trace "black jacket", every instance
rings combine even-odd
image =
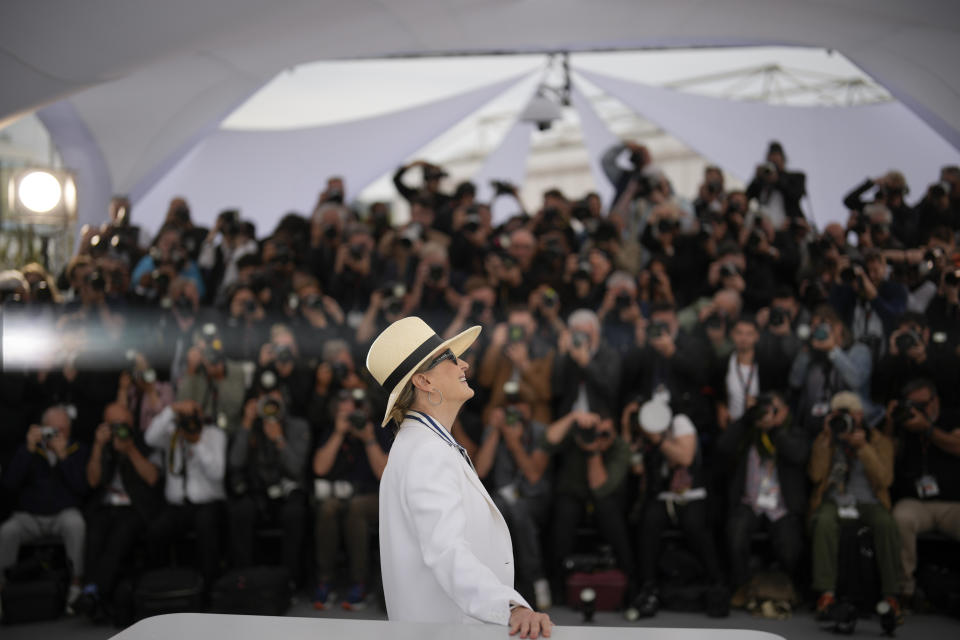
[[[747,198],[762,200],[769,190],[779,191],[782,196],[786,215],[791,218],[804,218],[800,202],[805,193],[805,174],[801,172],[779,171],[777,181],[769,185],[760,179],[755,177],[749,185],[746,191]]]
[[[794,427],[789,419],[784,425],[771,431],[769,436],[775,447],[775,462],[782,498],[787,509],[790,513],[803,516],[807,509],[807,481],[806,468],[810,450],[809,438],[799,429]],[[740,502],[744,494],[747,472],[748,451],[754,441],[755,429],[748,423],[750,412],[744,418],[729,425],[727,429],[717,440],[716,451],[725,467],[731,473],[728,485],[728,506],[731,508]]]
[[[134,466],[127,457],[117,453],[110,442],[104,445],[101,457],[101,480],[94,496],[94,502],[100,503],[107,492],[114,476],[114,472],[119,472],[125,490],[129,496],[133,507],[146,523],[163,507],[162,480],[159,476],[156,485],[151,486],[139,475]],[[142,431],[133,428],[134,436],[134,444],[143,456],[148,458],[150,454],[150,449],[144,441]]]
[[[584,369],[566,353],[556,360],[552,375],[552,389],[554,400],[554,415],[561,416],[569,413],[578,396],[580,384],[584,382],[591,411],[616,417],[618,411],[617,398],[621,374],[621,357],[609,346],[601,342],[597,352]]]

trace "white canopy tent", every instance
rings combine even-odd
[[[960,52],[960,6],[949,0],[838,0],[828,3],[811,0],[530,0],[520,3],[491,0],[453,0],[441,4],[419,0],[344,3],[325,0],[103,0],[93,4],[54,0],[9,0],[0,6],[0,120],[50,105],[40,113],[67,165],[79,170],[80,222],[96,222],[105,216],[107,197],[116,191],[144,195],[203,141],[231,111],[281,70],[312,60],[468,53],[575,51],[661,47],[773,45],[812,46],[836,49],[867,71],[948,143],[960,149],[960,71],[954,63]],[[785,142],[798,167],[802,147]]]

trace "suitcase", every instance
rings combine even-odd
[[[596,594],[595,607],[597,611],[617,611],[623,606],[627,582],[625,574],[617,569],[607,569],[590,573],[584,572],[573,572],[566,579],[566,601],[569,606],[577,606],[580,602],[581,591],[586,588],[592,588]]]
[[[134,591],[134,606],[136,619],[171,613],[196,612],[202,610],[203,598],[203,580],[199,573],[190,568],[162,568],[145,573],[139,580]]]
[[[274,616],[283,615],[291,604],[292,592],[290,575],[286,568],[273,566],[253,566],[230,571],[215,583],[211,595],[211,607],[213,612],[227,614],[270,615]]]

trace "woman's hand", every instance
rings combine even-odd
[[[553,624],[548,615],[544,613],[537,613],[526,607],[517,607],[512,610],[509,621],[510,631],[509,635],[513,636],[519,634],[519,638],[525,638],[535,639],[539,637],[550,637]]]

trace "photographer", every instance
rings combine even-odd
[[[853,264],[841,270],[839,280],[831,289],[830,302],[847,325],[851,327],[854,339],[870,345],[875,359],[884,351],[884,337],[891,333],[899,316],[906,310],[907,290],[902,284],[888,279],[888,270],[885,256],[880,251],[868,251],[864,256],[864,265]]]
[[[332,592],[337,556],[340,550],[341,531],[348,558],[349,587],[343,602],[344,609],[359,609],[365,605],[369,567],[370,528],[377,524],[379,514],[378,487],[386,463],[389,446],[385,429],[376,429],[371,419],[372,411],[366,393],[360,389],[343,389],[337,395],[321,428],[313,457],[312,468],[316,478],[314,487],[315,507],[315,553],[317,565],[317,585],[313,600],[315,609],[324,609],[333,603]]]
[[[637,300],[637,284],[635,279],[627,273],[620,271],[615,271],[607,278],[606,287],[606,292],[597,314],[602,324],[602,333],[610,345],[623,356],[635,344],[636,325],[642,321],[642,315]]]
[[[833,308],[828,305],[822,305],[814,309],[811,319],[811,332],[808,343],[804,345],[792,363],[789,378],[791,387],[797,395],[797,421],[811,437],[821,428],[823,418],[829,411],[829,400],[838,392],[848,390],[867,398],[873,362],[869,347],[862,343],[854,342],[848,328],[842,322]]]
[[[82,594],[72,605],[74,610],[96,620],[104,616],[103,603],[112,602],[113,592],[123,568],[150,520],[160,509],[162,502],[159,490],[160,471],[150,459],[150,451],[144,440],[143,432],[134,425],[132,412],[120,403],[112,403],[105,408],[102,422],[97,428],[90,457],[86,467],[86,478],[90,488],[96,492],[95,499],[86,514],[87,531],[85,558],[85,583]]]
[[[896,438],[897,448],[893,492],[897,500],[893,512],[899,533],[903,583],[901,592],[906,602],[911,603],[915,594],[915,571],[917,564],[916,536],[929,531],[938,531],[960,542],[960,476],[957,472],[957,465],[960,460],[960,431],[955,420],[943,415],[940,398],[932,381],[918,377],[903,387],[901,399],[892,403],[887,415],[886,432]]]
[[[337,250],[332,277],[327,288],[328,292],[338,303],[348,318],[349,325],[355,328],[369,300],[370,295],[377,287],[377,274],[378,266],[374,262],[375,258],[373,237],[367,229],[359,224],[348,227],[344,235],[345,240]],[[351,316],[356,316],[356,320],[349,322]]]
[[[301,552],[306,510],[303,483],[310,436],[309,427],[305,420],[292,416],[288,411],[277,373],[270,369],[261,369],[251,396],[245,403],[241,425],[242,429],[230,442],[229,451],[230,486],[232,497],[228,503],[231,545],[234,567],[254,566],[254,532],[257,525],[270,524],[279,525],[283,531],[283,565],[288,569],[291,580],[297,581],[302,571]]]
[[[417,199],[424,199],[429,207],[435,211],[448,207],[451,200],[451,196],[440,191],[441,180],[449,175],[440,166],[432,164],[424,160],[417,160],[409,164],[399,167],[393,176],[393,183],[402,197],[412,204]],[[418,188],[411,188],[404,183],[403,179],[407,172],[414,167],[420,167],[422,171],[422,186]]]
[[[297,343],[300,348],[300,354],[303,362],[309,366],[315,366],[322,354],[323,347],[328,340],[339,337],[346,331],[344,323],[345,317],[341,309],[334,299],[323,294],[318,282],[312,278],[305,278],[296,290],[300,320],[293,323]]]
[[[634,561],[625,518],[626,481],[630,462],[630,451],[628,445],[616,435],[612,419],[596,413],[574,410],[553,423],[546,430],[543,448],[551,457],[558,457],[555,491],[553,528],[551,534],[554,541],[554,564],[555,580],[561,579],[565,559],[574,551],[576,529],[591,504],[598,529],[605,542],[612,547],[620,567],[629,577],[634,575]]]
[[[216,426],[230,434],[235,433],[240,424],[245,390],[245,380],[242,367],[239,363],[227,359],[223,347],[223,342],[217,333],[214,325],[210,325],[196,338],[196,343],[189,351],[187,357],[187,374],[178,386],[177,399],[181,401],[189,400],[198,403],[204,416],[209,416]]]
[[[166,273],[168,283],[179,275],[193,281],[202,299],[206,290],[199,270],[194,262],[188,256],[181,243],[181,232],[177,227],[170,225],[165,225],[160,231],[150,251],[137,263],[131,275],[131,289],[142,286],[150,280],[155,271]]]
[[[602,340],[599,321],[593,310],[579,309],[570,314],[568,321],[568,330],[560,336],[558,353],[553,369],[551,383],[555,415],[564,415],[575,410],[612,415],[616,409],[621,373],[621,357]]]
[[[270,369],[276,374],[277,386],[288,412],[291,416],[302,417],[306,416],[314,380],[314,372],[302,366],[298,344],[292,331],[288,326],[281,324],[274,324],[270,331],[270,340],[261,347],[258,365],[261,370]]]
[[[510,312],[505,323],[497,324],[489,346],[484,352],[477,376],[477,383],[491,391],[488,407],[504,406],[504,384],[510,381],[518,385],[519,393],[527,400],[532,418],[544,424],[551,420],[551,396],[550,383],[554,359],[554,351],[550,344],[539,338],[536,333],[536,324],[531,313],[525,307],[515,307]],[[490,411],[485,411],[485,418],[490,421]]]
[[[517,383],[508,381],[501,388],[504,403],[489,411],[489,422],[484,431],[481,445],[475,459],[475,464],[478,476],[492,487],[491,495],[507,522],[517,549],[517,580],[522,594],[532,590],[538,611],[551,607],[550,589],[546,577],[540,540],[540,532],[546,524],[551,504],[549,479],[544,475],[549,462],[548,454],[543,450],[543,441],[546,430],[545,424],[533,418],[531,404]]]
[[[27,429],[25,443],[18,448],[3,472],[2,481],[3,488],[13,498],[14,512],[0,527],[0,590],[2,590],[6,569],[16,563],[21,545],[46,535],[62,537],[72,569],[72,579],[67,602],[72,603],[80,593],[81,578],[84,574],[84,558],[85,524],[80,508],[87,486],[84,470],[89,456],[89,448],[71,438],[71,417],[65,407],[53,406],[44,411],[40,425],[34,424]]]
[[[433,242],[428,242],[423,245],[420,251],[420,260],[417,266],[413,284],[405,301],[404,316],[416,311],[427,322],[438,331],[442,331],[451,322],[459,305],[461,296],[451,284],[451,274],[447,250],[443,245]]]
[[[896,330],[891,333],[886,354],[878,363],[872,381],[872,396],[881,406],[898,397],[906,383],[917,378],[924,378],[933,381],[938,389],[944,392],[957,388],[960,383],[957,378],[960,362],[955,354],[941,344],[930,343],[931,332],[924,315],[908,311],[899,320]],[[947,407],[957,406],[958,399],[949,398]]]
[[[803,522],[807,506],[805,471],[810,449],[809,438],[795,425],[782,395],[775,392],[760,396],[742,418],[733,422],[717,440],[716,451],[731,474],[728,486],[727,550],[729,554],[732,588],[739,589],[749,582],[750,543],[752,535],[759,530],[768,531],[774,552],[783,570],[794,582],[798,577],[797,571],[804,551]]]
[[[266,339],[266,313],[252,285],[239,284],[228,294],[227,315],[223,323],[222,336],[226,353],[232,360],[255,361],[261,346]]]
[[[646,146],[629,141],[611,146],[603,155],[601,159],[601,165],[606,176],[615,189],[614,203],[618,202],[631,182],[637,183],[633,189],[639,198],[647,195],[644,191],[649,191],[649,183],[643,183],[644,171],[651,165],[651,155]],[[620,163],[620,159],[625,151],[629,151],[629,168],[624,168]]]
[[[209,232],[203,242],[197,262],[205,278],[208,303],[220,300],[225,292],[237,281],[239,273],[238,263],[244,256],[259,254],[259,247],[255,238],[255,229],[252,223],[241,221],[236,209],[222,211],[218,216],[215,225]]]
[[[225,431],[213,425],[213,420],[205,415],[199,403],[193,400],[182,400],[166,408],[152,421],[144,436],[145,442],[162,454],[165,483],[165,507],[149,524],[147,532],[147,547],[149,563],[155,568],[168,566],[171,543],[190,528],[197,534],[198,556],[205,585],[211,587],[219,566],[220,526],[222,504],[225,497],[224,484],[227,438]]]
[[[860,522],[872,529],[882,595],[902,624],[902,616],[896,596],[899,592],[900,561],[897,528],[891,513],[890,487],[894,476],[894,448],[890,437],[864,424],[864,409],[859,397],[853,392],[841,392],[832,396],[828,413],[824,416],[822,429],[812,446],[807,475],[814,486],[810,506],[810,524],[812,547],[812,588],[821,593],[816,608],[819,619],[828,619],[836,602],[835,592],[837,585],[841,524]]]
[[[773,390],[771,372],[776,370],[772,354],[758,350],[759,332],[755,319],[748,317],[740,317],[733,324],[730,331],[730,337],[735,348],[727,360],[721,360],[714,377],[718,378],[713,387],[726,391],[718,404],[718,424],[722,430],[731,422],[739,420],[762,393]]]
[[[929,320],[931,332],[940,333],[945,338],[945,342],[955,349],[960,343],[960,268],[953,268],[942,272],[938,292],[927,307],[926,316]]]
[[[368,306],[361,322],[356,331],[355,340],[358,345],[369,345],[376,336],[391,323],[404,317],[405,300],[407,295],[406,285],[396,282],[389,282],[374,290],[370,297]]]
[[[802,346],[803,341],[798,335],[799,328],[809,329],[810,312],[798,302],[793,289],[787,286],[780,286],[775,290],[769,306],[758,310],[756,319],[761,331],[757,346],[758,352],[768,354],[772,367],[769,373],[770,389],[787,389],[789,385],[789,375],[791,364]]]
[[[918,218],[913,210],[905,201],[905,195],[910,192],[902,172],[891,170],[882,176],[875,178],[868,178],[844,197],[843,204],[847,209],[858,212],[863,213],[868,203],[863,200],[862,195],[875,188],[873,203],[885,205],[892,214],[892,233],[900,242],[907,246],[916,246],[918,241]]]
[[[723,170],[714,165],[707,165],[704,170],[704,179],[698,189],[698,194],[693,203],[694,211],[698,219],[704,219],[709,212],[722,213],[725,194]]]
[[[805,193],[805,174],[801,172],[790,172],[785,169],[786,158],[782,145],[776,141],[770,141],[765,162],[757,166],[755,176],[747,188],[746,193],[748,200],[757,200],[760,210],[772,223],[775,229],[783,228],[791,218],[804,218],[800,203]]]
[[[704,471],[697,438],[697,429],[687,415],[673,412],[669,404],[661,397],[656,396],[639,408],[638,419],[643,460],[644,496],[638,546],[640,550],[640,592],[634,601],[641,617],[652,617],[658,612],[660,603],[656,577],[661,545],[661,533],[670,526],[678,526],[683,532],[689,546],[699,557],[711,586],[720,586],[722,579],[718,559],[707,518],[707,494]]]

